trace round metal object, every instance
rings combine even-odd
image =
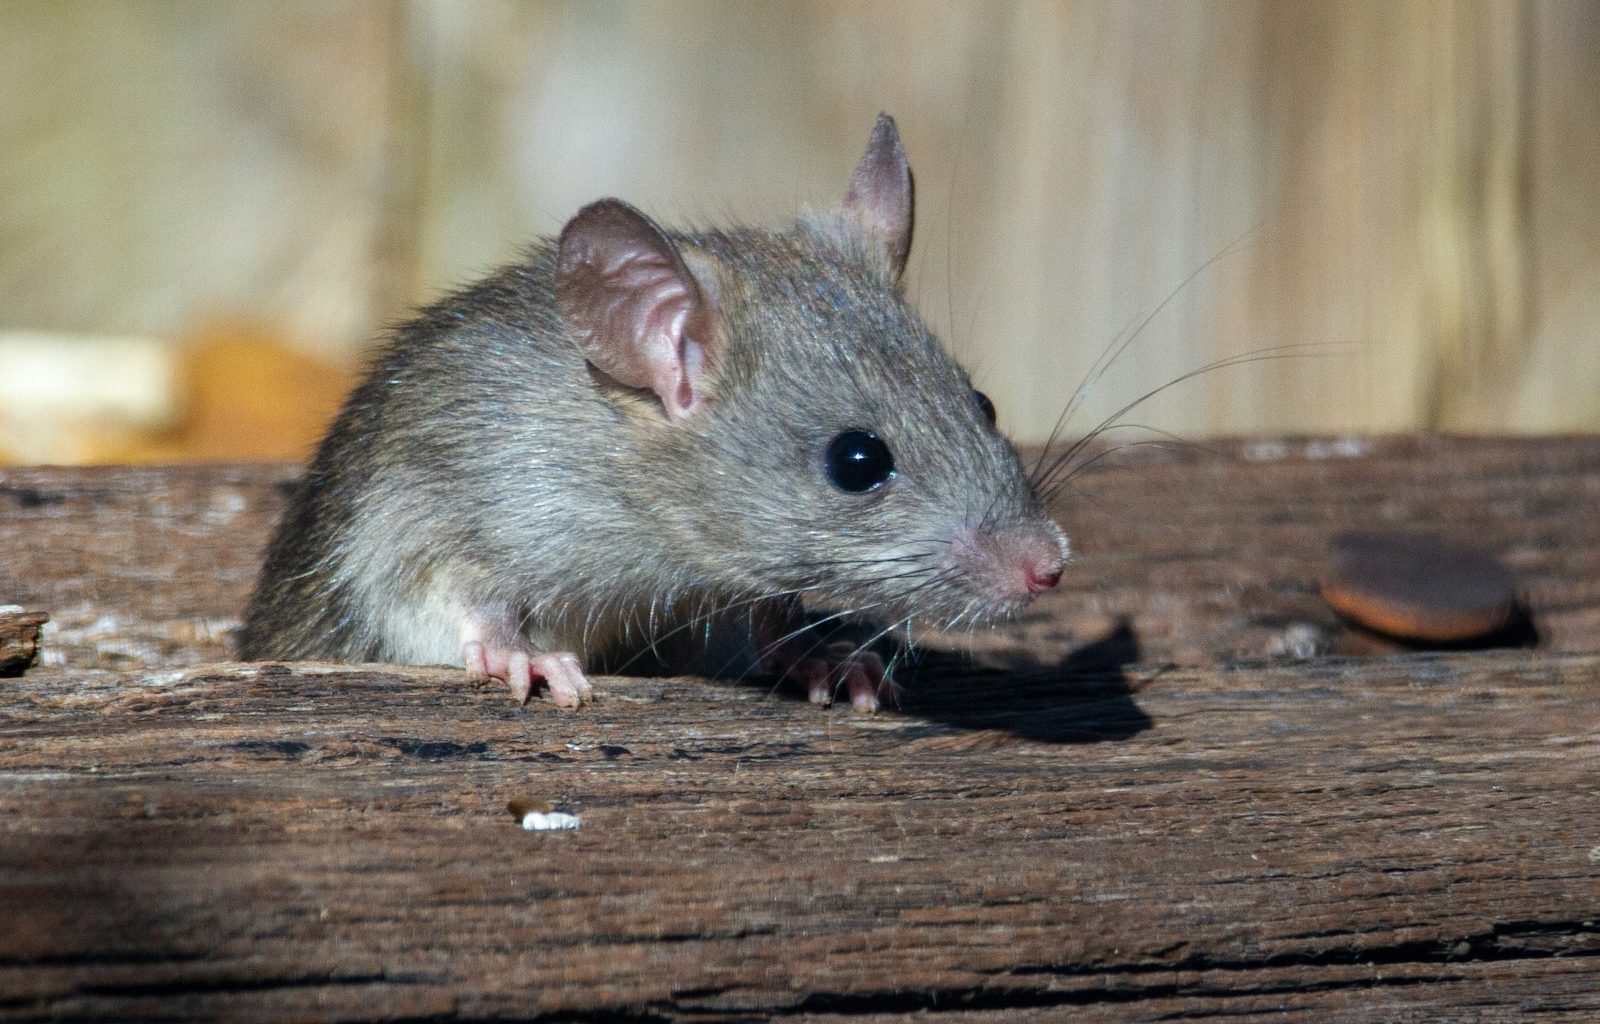
[[[1323,598],[1340,614],[1370,629],[1411,641],[1450,643],[1469,641],[1493,634],[1508,625],[1516,605],[1515,582],[1510,573],[1487,553],[1428,534],[1394,533],[1348,533],[1335,538],[1320,585]]]

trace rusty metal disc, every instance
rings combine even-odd
[[[1516,606],[1515,581],[1509,572],[1487,553],[1430,534],[1357,532],[1335,537],[1320,585],[1322,596],[1338,613],[1368,628],[1406,640],[1447,643],[1468,641],[1493,634],[1507,625]]]

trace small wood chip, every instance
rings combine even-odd
[[[47,613],[25,610],[18,606],[0,606],[0,676],[21,674],[32,664],[38,654],[40,629],[49,618]]]
[[[1487,553],[1428,534],[1394,533],[1346,533],[1334,539],[1320,586],[1322,596],[1336,611],[1364,627],[1410,641],[1452,643],[1474,640],[1493,634],[1508,625],[1516,604],[1515,582],[1510,573]]]

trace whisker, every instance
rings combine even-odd
[[[1037,479],[1038,469],[1073,413],[1109,369],[1152,321],[1159,315],[1194,281],[1219,262],[1244,248],[1244,243],[1260,229],[1262,222],[1257,221],[1197,267],[1181,281],[1152,309],[1141,319],[1130,333],[1119,342],[1116,336],[1085,374],[1054,425],[1029,475],[1030,479]],[[1128,330],[1125,326],[1118,336]]]
[[[1314,355],[1331,348],[1336,351],[1344,347],[1340,342],[1313,342],[1309,343],[1274,346],[1224,357],[1191,370],[1143,394],[1124,405],[1102,421],[1092,430],[1051,461],[1048,468],[1041,474],[1037,465],[1031,478],[1037,486],[1048,480],[1103,431],[1109,428],[1122,416],[1170,388],[1210,372],[1253,363]]]
[[[1042,485],[1039,492],[1041,500],[1047,504],[1057,496],[1062,488],[1076,476],[1113,454],[1125,449],[1143,447],[1186,448],[1202,452],[1219,459],[1232,459],[1232,454],[1221,449],[1182,438],[1167,431],[1141,424],[1114,424],[1101,431],[1102,436],[1112,430],[1129,429],[1139,429],[1162,435],[1165,440],[1144,440],[1119,443],[1097,453],[1075,466],[1068,468]]]
[[[770,592],[729,600],[700,615],[691,615],[686,621],[663,633],[657,634],[652,618],[652,634],[649,645],[615,668],[616,674],[621,674],[647,655],[661,656],[657,644],[698,626],[710,624],[717,616],[741,607],[751,606],[767,600],[781,600],[787,597],[794,597],[806,592],[820,589],[822,584]]]
[[[1042,501],[1048,504],[1058,497],[1061,489],[1082,473],[1101,463],[1106,459],[1127,449],[1152,446],[1171,447],[1175,442],[1167,441],[1146,440],[1120,443],[1097,453],[1071,469],[1053,481],[1040,495]],[[1109,468],[1127,469],[1127,467],[1111,464]],[[1201,445],[1189,446],[1204,449]]]

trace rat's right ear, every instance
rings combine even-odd
[[[842,210],[847,221],[884,247],[892,275],[898,280],[909,255],[914,218],[914,186],[911,171],[893,117],[880,112],[867,147],[854,173]]]
[[[559,240],[556,271],[556,303],[584,356],[601,371],[625,385],[650,389],[658,396],[669,419],[680,421],[694,414],[708,400],[708,360],[718,348],[717,319],[710,299],[664,231],[638,210],[617,199],[603,199],[584,208],[564,227]]]

